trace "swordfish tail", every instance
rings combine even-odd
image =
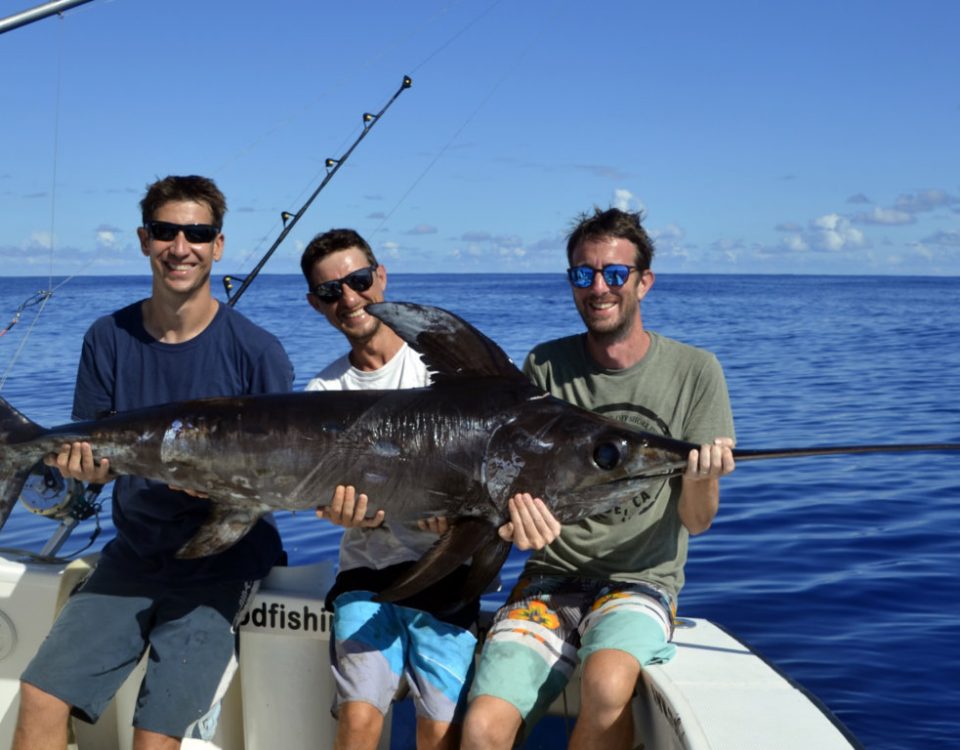
[[[26,481],[34,465],[43,458],[44,450],[42,446],[29,444],[44,432],[43,428],[31,421],[0,397],[0,529],[4,525],[23,488]]]

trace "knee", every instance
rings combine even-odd
[[[20,702],[19,721],[21,725],[33,722],[42,723],[49,726],[61,723],[65,724],[69,718],[70,706],[59,698],[29,683],[21,682],[20,689]]]
[[[30,709],[37,709],[46,712],[62,712],[65,719],[70,712],[70,706],[55,696],[27,682],[20,682],[20,705]]]
[[[384,715],[373,705],[357,701],[347,703],[340,707],[338,719],[338,737],[359,740],[376,742],[379,738],[383,727]]]
[[[471,703],[465,718],[462,731],[462,750],[493,750],[497,748],[511,749],[522,721],[519,711],[511,704],[501,699],[490,696],[480,696]]]
[[[607,654],[603,652],[597,652],[589,657],[584,667],[581,682],[581,702],[592,711],[619,711],[630,702],[634,693],[641,669],[636,659],[622,652]]]

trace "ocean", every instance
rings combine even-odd
[[[952,749],[960,745],[960,720],[957,710],[960,681],[960,477],[957,453],[909,453],[774,460],[743,464],[722,482],[721,509],[711,531],[692,539],[679,615],[707,617],[732,631],[819,697],[870,750]],[[725,369],[741,449],[880,443],[960,442],[960,278],[691,275],[663,275],[642,305],[646,327],[715,352]],[[0,394],[34,421],[52,426],[69,420],[73,383],[83,332],[96,317],[150,294],[150,277],[77,277],[58,287],[38,317],[33,305],[0,341]],[[557,275],[390,275],[388,298],[436,305],[460,314],[495,340],[518,364],[535,342],[582,330],[564,277]],[[264,274],[249,289],[236,307],[282,340],[295,364],[297,388],[346,348],[343,339],[306,304],[301,277]],[[336,557],[339,530],[307,514],[281,514],[278,519],[292,564]],[[0,535],[0,546],[39,550],[54,524],[17,507]],[[50,284],[47,279],[0,278],[0,329],[25,299]],[[85,546],[95,525],[91,519],[81,524],[61,552],[67,554]],[[508,588],[524,558],[515,552],[502,573]],[[110,536],[108,503],[103,512],[101,542]]]

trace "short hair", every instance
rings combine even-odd
[[[572,264],[572,257],[577,247],[583,242],[591,239],[614,238],[624,239],[632,243],[636,249],[636,258],[635,265],[642,271],[650,269],[654,253],[654,245],[641,223],[643,218],[642,212],[630,212],[615,208],[605,210],[595,207],[593,214],[584,213],[578,216],[568,237],[567,246],[568,263]]]
[[[311,272],[316,262],[333,253],[355,247],[359,248],[363,252],[370,264],[376,266],[377,261],[369,244],[359,233],[352,229],[346,228],[335,228],[316,235],[307,246],[301,256],[301,269],[308,284],[311,284]]]
[[[147,191],[140,203],[143,225],[153,219],[156,212],[165,204],[176,201],[193,202],[206,204],[211,212],[213,224],[221,229],[227,208],[225,197],[212,179],[196,175],[180,176],[171,175],[158,180],[147,186]]]

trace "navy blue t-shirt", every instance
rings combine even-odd
[[[286,392],[292,390],[293,366],[278,339],[223,303],[209,326],[195,338],[175,345],[159,342],[144,330],[141,301],[97,320],[85,335],[75,389],[73,417],[78,420],[94,419],[112,411],[121,412],[177,401],[209,397]],[[222,554],[185,560],[175,558],[175,552],[191,538],[209,514],[210,502],[138,477],[123,476],[115,481],[113,496],[113,521],[118,535],[104,548],[101,563],[116,566],[119,570],[168,585],[191,586],[229,580],[251,580],[263,577],[279,559],[282,550],[279,534],[274,526],[263,519],[242,539]]]

